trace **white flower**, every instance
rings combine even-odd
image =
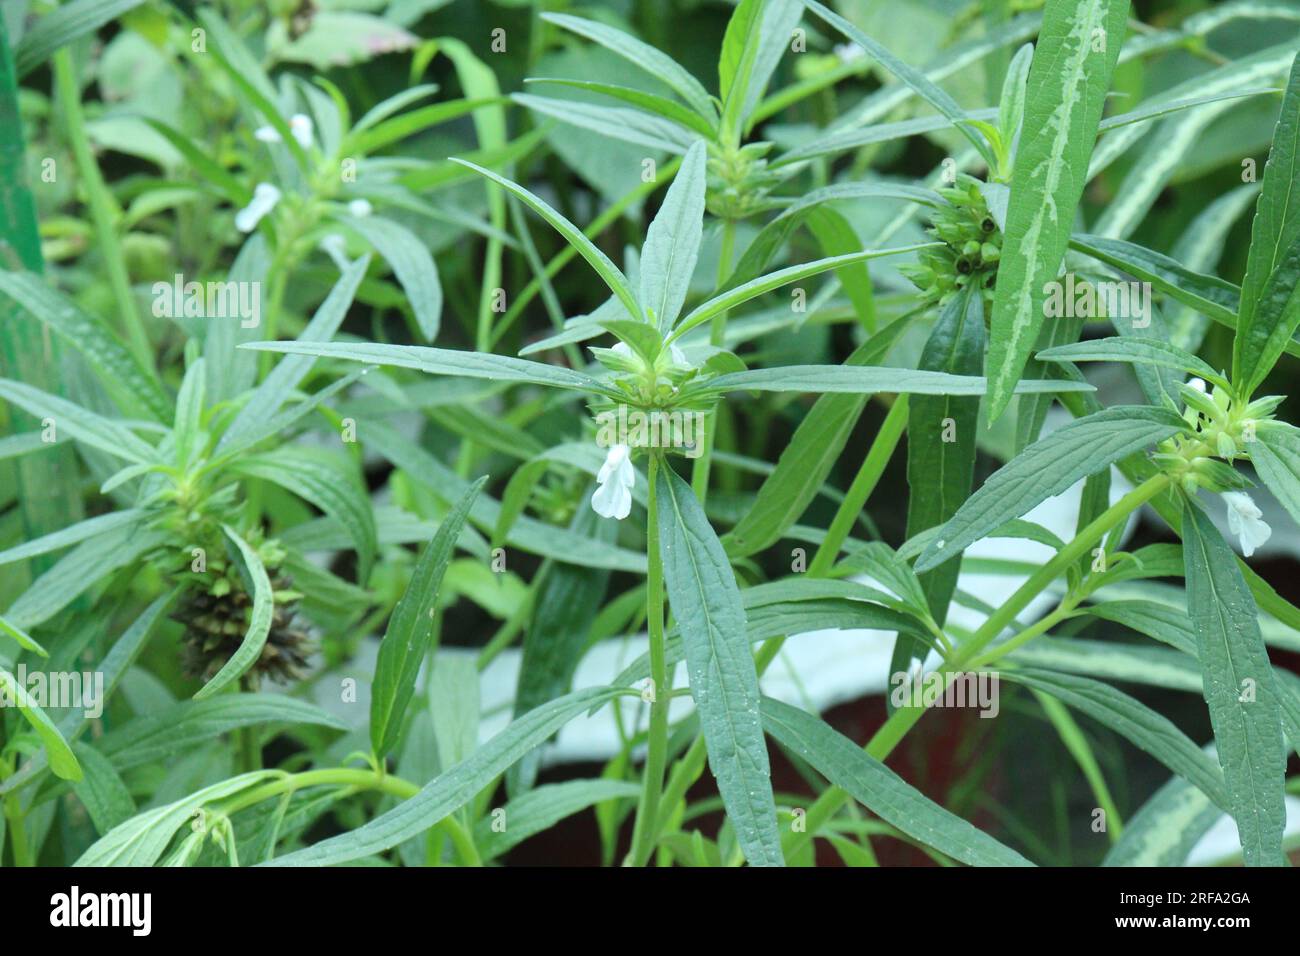
[[[290,131],[296,141],[305,149],[310,148],[313,142],[313,122],[307,115],[299,113],[293,115],[289,121]]]
[[[843,64],[848,64],[864,56],[865,54],[862,48],[856,44],[838,44],[833,47],[833,51]]]
[[[254,138],[261,142],[271,144],[283,142],[278,131],[273,127],[265,124],[254,131]]]
[[[1194,390],[1203,394],[1207,392],[1207,387],[1205,381],[1198,377],[1192,377],[1186,384]]]
[[[373,209],[372,204],[367,200],[362,198],[351,200],[348,204],[348,209],[350,214],[357,218],[364,218],[372,214]]]
[[[605,460],[597,475],[598,486],[591,499],[592,509],[604,517],[611,517],[621,521],[630,514],[632,499],[631,490],[635,481],[635,471],[631,462],[629,445],[617,444],[610,447]]]
[[[611,351],[616,354],[630,358],[633,354],[629,345],[623,341],[619,341],[612,346]]]
[[[1222,492],[1227,508],[1227,519],[1230,532],[1238,536],[1244,556],[1249,557],[1271,537],[1271,528],[1262,518],[1262,513],[1249,496],[1242,492]]]
[[[241,232],[246,233],[252,232],[263,217],[272,211],[281,198],[281,191],[271,183],[259,183],[255,189],[254,194],[249,204],[237,213],[235,219],[236,228]]]

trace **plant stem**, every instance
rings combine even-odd
[[[4,813],[7,823],[6,828],[10,836],[10,841],[13,849],[14,863],[15,867],[29,867],[33,865],[28,844],[23,810],[19,793],[14,791],[4,797]]]
[[[877,484],[905,429],[908,417],[907,397],[901,394],[890,409],[845,497],[837,510],[826,535],[814,555],[807,572],[810,577],[822,577],[829,571],[864,505]],[[787,636],[777,636],[766,641],[756,655],[756,668],[761,676],[783,647]]]
[[[132,292],[128,272],[117,233],[117,222],[120,212],[100,173],[87,136],[80,101],[80,91],[69,49],[63,48],[54,54],[52,60],[57,100],[78,171],[86,191],[98,246],[104,261],[126,342],[145,369],[152,369],[154,365],[153,350]]]
[[[938,670],[947,676],[955,675],[971,664],[1035,597],[1118,524],[1169,486],[1169,478],[1162,473],[1153,476],[1129,492],[1078,533],[1070,542],[1036,572],[974,632]],[[878,760],[884,760],[926,711],[925,707],[903,707],[896,710],[866,745],[866,753]],[[808,810],[805,832],[789,834],[784,848],[787,856],[802,847],[848,799],[847,793],[837,786],[831,786],[821,794]]]
[[[652,451],[649,464],[649,496],[647,512],[647,592],[646,599],[652,691],[643,792],[638,806],[630,852],[625,860],[625,865],[644,866],[649,859],[657,839],[658,811],[663,783],[668,741],[668,713],[671,697],[666,661],[664,627],[663,572],[658,535],[658,519],[656,507],[656,484],[659,467],[663,467],[659,451]]]

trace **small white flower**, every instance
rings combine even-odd
[[[252,232],[263,217],[272,211],[281,198],[281,191],[271,183],[259,183],[255,189],[254,194],[249,204],[237,213],[235,219],[236,228],[241,232],[246,233]]]
[[[1249,557],[1271,537],[1271,527],[1262,520],[1262,513],[1249,496],[1242,492],[1222,492],[1227,508],[1227,519],[1230,532],[1239,538],[1243,555]]]
[[[271,144],[283,142],[280,134],[273,126],[265,125],[256,129],[254,133],[254,138],[261,142]]]
[[[319,249],[329,255],[341,272],[346,270],[351,264],[346,254],[344,237],[337,233],[331,233],[322,238],[318,245]]]
[[[353,217],[360,218],[368,217],[373,212],[373,206],[369,201],[363,198],[351,200],[348,204],[348,208],[349,212]]]
[[[610,447],[605,460],[597,475],[598,486],[591,499],[592,509],[604,517],[611,517],[621,521],[630,514],[632,499],[631,490],[635,481],[635,470],[632,465],[629,445],[617,444]]]
[[[307,115],[299,113],[293,115],[289,121],[290,130],[295,140],[305,149],[312,147],[314,130],[312,120]]]
[[[1207,392],[1207,387],[1205,381],[1198,377],[1194,377],[1187,382],[1188,386],[1194,390],[1203,394]]]
[[[848,64],[864,56],[864,52],[862,48],[856,44],[838,44],[833,47],[833,51],[843,64]]]
[[[623,341],[619,341],[612,346],[611,351],[616,354],[630,358],[633,354],[629,345]]]

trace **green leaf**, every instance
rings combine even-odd
[[[206,383],[204,359],[200,357],[186,370],[176,402],[172,435],[176,452],[175,459],[178,466],[184,468],[190,464],[192,454],[203,451],[200,445]]]
[[[561,820],[603,801],[637,797],[640,791],[639,785],[627,781],[592,779],[588,780],[573,780],[541,786],[507,802],[503,809],[506,825],[505,829],[494,829],[492,817],[483,817],[475,827],[474,838],[477,849],[484,860],[498,858],[528,838],[548,830]]]
[[[715,136],[716,132],[712,125],[697,113],[672,100],[647,92],[629,87],[592,81],[557,78],[526,78],[525,84],[538,83],[551,84],[585,90],[607,96],[628,103],[692,130],[709,139]],[[552,102],[555,108],[560,109],[564,105]],[[527,105],[536,105],[536,100],[530,100]]]
[[[60,530],[13,547],[0,552],[0,566],[65,548],[114,529],[140,522],[145,513],[137,508],[110,513],[83,520]]]
[[[1033,44],[1027,43],[1021,46],[1008,65],[1002,88],[997,115],[997,128],[1005,146],[1009,149],[1022,127],[1027,95],[1027,84],[1034,51]]]
[[[932,543],[918,559],[915,566],[918,573],[936,566],[961,552],[1010,519],[1020,517],[1041,502],[1060,493],[1087,476],[1163,440],[1186,430],[1186,423],[1172,410],[1143,406],[1116,406],[1071,422],[1044,437],[999,469],[965,502],[944,528],[941,538]]]
[[[246,205],[252,199],[252,190],[210,156],[208,152],[178,130],[154,118],[144,116],[144,121],[157,133],[169,142],[186,160],[194,171],[214,185],[229,202],[240,207]]]
[[[761,701],[763,725],[776,740],[802,758],[829,781],[845,790],[857,801],[900,831],[951,857],[973,866],[1032,866],[1026,858],[930,800],[879,761],[816,716],[765,696]]]
[[[4,617],[0,617],[0,635],[8,636],[22,648],[38,655],[44,658],[48,658],[48,652],[25,632],[8,621]]]
[[[269,481],[307,500],[343,525],[353,542],[358,556],[357,581],[365,585],[378,547],[374,518],[367,490],[351,458],[324,449],[290,445],[260,454],[241,457],[230,466],[236,473]]]
[[[229,525],[223,524],[222,529],[227,541],[234,546],[242,560],[243,569],[252,597],[252,606],[247,629],[241,645],[219,671],[194,696],[195,701],[212,697],[243,676],[259,659],[267,639],[272,622],[275,602],[269,577],[258,553]]]
[[[83,779],[73,785],[73,791],[82,803],[90,817],[97,833],[102,835],[136,814],[136,806],[127,787],[109,760],[96,749],[84,744],[73,744],[73,750],[84,773]]]
[[[665,84],[676,92],[696,111],[710,123],[717,122],[717,111],[712,98],[704,87],[684,68],[670,57],[653,47],[623,32],[595,21],[563,14],[543,13],[540,19],[594,41]]]
[[[979,399],[947,396],[913,396],[909,401],[907,456],[908,503],[907,518],[907,537],[947,522],[970,496],[974,475]],[[955,295],[944,307],[922,351],[919,368],[977,377],[983,372],[985,332],[982,294]],[[942,626],[957,582],[960,560],[950,560],[919,576],[934,620]],[[913,647],[914,656],[923,656],[923,648]]]
[[[987,143],[979,133],[960,122],[965,112],[952,98],[923,74],[899,59],[848,21],[814,0],[804,0],[805,6],[815,15],[838,30],[881,66],[909,87],[937,111],[949,119],[970,142],[991,167],[995,164]]]
[[[449,769],[466,759],[477,749],[480,723],[481,703],[478,670],[474,654],[444,652],[435,656],[428,680],[427,694],[438,768]]]
[[[154,449],[125,427],[71,402],[16,381],[0,378],[0,398],[21,408],[38,419],[52,419],[55,430],[64,432],[73,439],[117,457],[123,458],[138,464],[155,463],[158,458]]]
[[[311,370],[315,360],[311,355],[292,355],[279,361],[256,388],[217,444],[218,453],[232,447],[247,447],[251,435],[259,432],[260,426],[276,413]],[[345,270],[296,340],[300,342],[325,342],[332,338],[342,323],[365,275],[370,259],[364,255]]]
[[[721,539],[728,553],[734,556],[748,556],[769,547],[797,521],[822,488],[859,418],[868,396],[827,394],[819,397],[782,451],[775,468],[760,487],[756,498],[729,533]],[[898,320],[870,338],[847,358],[845,364],[864,365],[882,361],[907,324]]]
[[[66,780],[77,781],[82,779],[82,771],[70,747],[52,720],[29,696],[27,691],[8,670],[0,666],[0,698],[5,701],[6,706],[16,706],[23,717],[39,737],[46,751],[51,769],[59,777]]]
[[[0,292],[12,299],[80,352],[100,376],[105,385],[147,412],[156,421],[166,421],[171,417],[172,403],[159,384],[153,370],[144,368],[132,353],[104,323],[86,313],[74,302],[53,289],[36,274],[28,272],[12,272],[0,270]]]
[[[205,699],[182,701],[163,709],[138,716],[99,738],[96,745],[119,772],[147,764],[173,759],[234,730],[264,724],[309,725],[341,730],[349,729],[346,723],[314,704],[277,693],[231,693]]]
[[[379,216],[356,217],[352,216],[340,216],[339,221],[358,234],[385,259],[405,292],[420,330],[426,341],[433,342],[436,338],[440,328],[443,294],[436,265],[428,249],[413,232],[396,222]]]
[[[1128,0],[1047,0],[1038,44],[1030,68],[1023,126],[1018,145],[991,324],[991,343],[987,366],[990,382],[989,419],[997,419],[1006,408],[1044,320],[1045,284],[1055,279],[1065,254],[1076,209],[1086,181],[1090,155],[1126,27]]]
[[[1170,769],[1196,785],[1221,807],[1226,807],[1227,796],[1222,775],[1213,760],[1166,718],[1130,696],[1104,683],[1085,677],[1032,668],[1020,667],[1001,671],[1002,677],[1046,693],[1072,708],[1081,711],[1122,736]]]
[[[706,146],[698,141],[687,153],[667,192],[656,216],[649,228],[640,256],[640,300],[647,312],[647,317],[665,335],[676,320],[686,299],[700,250],[706,190]]]
[[[34,581],[8,608],[5,615],[13,626],[25,629],[32,628],[47,621],[100,580],[131,564],[166,540],[162,532],[142,529],[132,524],[111,528],[81,542]]]
[[[1163,293],[1220,323],[1235,329],[1240,295],[1239,287],[1213,276],[1200,274],[1161,254],[1124,240],[1087,235],[1074,235],[1070,241],[1070,247],[1095,258],[1140,280],[1149,282]]]
[[[491,171],[464,160],[454,159],[452,161],[469,168],[506,189],[531,208],[555,228],[566,240],[595,270],[632,317],[642,316],[640,307],[625,275],[578,227],[530,191]]]
[[[1198,654],[1204,673],[1204,694],[1210,713],[1219,759],[1227,785],[1230,811],[1237,823],[1246,865],[1285,865],[1281,844],[1286,815],[1283,801],[1286,755],[1280,711],[1269,660],[1259,627],[1257,608],[1236,563],[1235,556],[1206,514],[1190,500],[1183,507],[1182,535],[1189,614],[1198,637]]]
[[[739,844],[751,866],[783,866],[767,752],[759,715],[759,691],[757,675],[746,632],[745,614],[738,587],[724,551],[690,486],[668,467],[660,470],[655,493],[666,589],[685,647],[690,689],[697,708],[711,768]]]
[[[1255,441],[1248,444],[1250,459],[1261,479],[1296,522],[1300,523],[1300,430],[1289,424],[1277,421],[1263,421],[1256,428]]]
[[[926,116],[887,123],[874,124],[865,128],[838,129],[817,137],[781,155],[770,164],[776,168],[832,154],[911,137],[916,135],[950,130],[954,122],[946,116]],[[961,115],[964,121],[991,119],[997,115],[997,110],[987,109],[965,112]],[[845,188],[855,186],[860,188],[878,184],[862,184],[840,183],[823,189]],[[895,188],[925,193],[930,191],[899,183]],[[941,205],[943,201],[936,195],[934,205]],[[928,198],[922,201],[930,203]]]
[[[514,721],[466,760],[436,777],[415,795],[357,829],[268,862],[272,866],[325,866],[356,860],[392,847],[422,833],[466,804],[524,754],[541,744],[562,726],[585,711],[628,693],[622,688],[590,688],[572,693],[542,706]]]
[[[588,645],[588,637],[597,613],[604,603],[609,577],[608,570],[555,563],[546,571],[538,590],[532,617],[524,636],[515,694],[514,715],[518,716],[569,691],[578,664]],[[603,519],[582,500],[570,524],[572,532],[611,543],[617,539],[617,523]],[[508,778],[509,792],[515,795],[533,787],[540,762],[540,752],[534,751],[513,768]]]
[[[982,377],[882,366],[838,366],[794,365],[725,374],[709,381],[703,386],[710,391],[793,391],[815,393],[881,393],[978,396],[986,393],[987,381]],[[1016,384],[1016,389],[1023,393],[1058,392],[1090,392],[1094,388],[1086,383],[1055,380],[1030,380]]]
[[[1120,337],[1107,337],[1050,348],[1038,352],[1036,357],[1041,360],[1078,362],[1083,361],[1111,361],[1150,365],[1188,372],[1216,385],[1227,385],[1227,380],[1201,359],[1170,343],[1158,340]]]
[[[90,847],[73,865],[79,867],[100,867],[115,866],[142,867],[154,865],[165,851],[179,829],[194,820],[196,816],[208,803],[233,795],[274,778],[279,771],[264,770],[240,775],[203,788],[178,801],[139,814],[117,826]]]
[[[14,52],[16,72],[20,79],[44,63],[55,51],[130,11],[141,4],[144,0],[74,0],[42,16],[31,30],[24,36]]]
[[[486,379],[494,381],[534,384],[582,391],[601,392],[607,390],[596,379],[570,369],[495,354],[414,346],[383,345],[367,343],[296,342],[258,342],[241,345],[245,349],[334,358],[385,366],[411,368],[431,374]]]
[[[1174,777],[1157,791],[1125,824],[1122,835],[1103,860],[1102,866],[1180,867],[1185,865],[1192,849],[1222,815],[1222,811],[1198,788],[1180,777]]]
[[[719,88],[723,106],[720,127],[732,141],[739,142],[744,116],[744,108],[749,103],[748,88],[762,40],[762,28],[767,4],[762,0],[739,0],[729,20],[718,56]]]
[[[1181,651],[1195,655],[1197,646],[1197,635],[1185,611],[1181,608],[1141,599],[1127,599],[1102,602],[1082,608],[1090,615],[1117,623],[1169,645]]]
[[[455,545],[473,502],[487,480],[485,476],[473,483],[439,525],[437,532],[422,552],[412,573],[411,580],[393,612],[379,650],[372,690],[370,736],[374,754],[380,759],[391,750],[401,735],[404,715],[415,687],[416,680],[432,640],[434,611],[443,577],[454,552]]]
[[[521,94],[514,94],[511,99],[530,110],[571,125],[628,143],[676,154],[684,154],[699,137],[697,133],[674,122],[637,110]]]
[[[1233,380],[1241,397],[1248,399],[1272,368],[1300,322],[1300,303],[1294,293],[1300,276],[1300,201],[1294,197],[1295,185],[1300,176],[1300,56],[1294,57],[1274,134],[1253,223],[1233,354]]]

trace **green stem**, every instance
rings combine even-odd
[[[1032,600],[1107,534],[1114,527],[1169,486],[1169,477],[1157,473],[1124,496],[1083,529],[1062,549],[1036,572],[974,632],[939,669],[950,677],[970,666]],[[866,753],[878,760],[884,761],[925,712],[925,707],[897,708],[866,745]],[[823,792],[808,810],[805,832],[788,834],[784,849],[787,856],[801,848],[846,802],[848,796],[840,787],[832,786]]]
[[[25,827],[25,820],[19,793],[15,791],[8,794],[4,799],[4,812],[6,820],[6,829],[10,836],[10,841],[13,849],[14,863],[15,867],[29,867],[33,865]]]
[[[692,490],[703,505],[707,496],[712,456],[719,413],[719,409],[715,408],[708,414],[704,431],[703,448],[700,455],[695,461],[692,473]],[[720,291],[731,274],[731,262],[734,250],[736,226],[734,220],[726,219],[723,225],[715,291]],[[710,327],[710,345],[721,348],[725,340],[726,312],[713,316]]]
[[[839,506],[826,535],[814,555],[807,572],[810,577],[824,577],[832,566],[859,515],[878,482],[906,428],[908,417],[907,395],[900,395],[890,409],[845,497]],[[756,665],[759,675],[763,674],[780,651],[787,636],[777,636],[766,641],[756,655]]]
[[[247,773],[262,769],[262,758],[261,749],[257,736],[257,727],[244,727],[237,730],[236,734],[239,750],[239,757],[240,773]]]
[[[652,452],[649,464],[649,495],[647,513],[647,593],[646,600],[653,699],[651,704],[642,796],[637,809],[631,848],[624,865],[644,866],[650,857],[657,839],[658,814],[667,754],[668,734],[668,710],[671,698],[665,651],[663,577],[662,561],[658,537],[658,519],[656,505],[656,484],[659,467],[663,467],[659,452]]]
[[[84,117],[81,110],[79,86],[69,50],[65,47],[54,54],[52,61],[57,99],[78,171],[86,190],[97,243],[107,269],[109,281],[127,344],[146,370],[154,367],[153,350],[132,292],[128,272],[117,233],[117,221],[121,213],[101,175],[85,131]]]

